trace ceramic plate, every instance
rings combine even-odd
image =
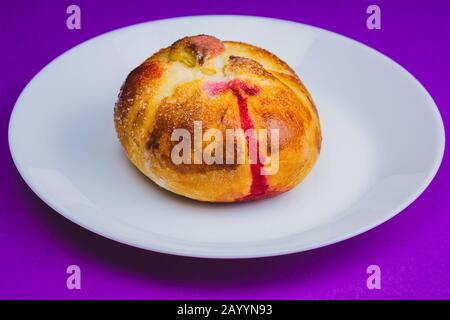
[[[346,239],[375,227],[401,211],[421,194],[433,178],[441,162],[444,148],[444,129],[438,109],[430,96],[420,83],[403,68],[382,54],[357,42],[331,32],[292,22],[265,18],[233,16],[200,16],[170,19],[145,23],[110,32],[83,43],[65,53],[46,66],[25,88],[14,107],[9,126],[9,144],[16,166],[27,183],[40,198],[62,215],[87,229],[114,240],[145,249],[187,256],[225,258],[272,256],[312,249]],[[311,93],[317,105],[323,130],[323,145],[319,160],[304,182],[291,191],[274,198],[255,202],[230,204],[207,204],[179,197],[159,188],[135,169],[127,159],[116,137],[113,122],[113,108],[120,86],[129,72],[154,52],[185,35],[210,34],[224,40],[243,41],[268,49],[286,61],[299,75]]]

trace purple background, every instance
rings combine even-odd
[[[36,73],[54,58],[83,41],[111,30],[140,22],[177,16],[205,14],[239,14],[275,17],[309,24],[337,32],[367,44],[394,59],[419,79],[435,99],[446,125],[450,123],[449,91],[450,87],[450,3],[446,1],[302,1],[198,0],[168,1],[132,0],[122,1],[42,0],[2,1],[0,7],[0,34],[2,42],[0,53],[1,76],[0,81],[0,154],[1,168],[0,191],[0,298],[56,298],[71,299],[116,298],[185,299],[189,298],[308,299],[450,298],[450,195],[450,169],[447,152],[437,176],[422,196],[403,212],[384,224],[364,234],[341,243],[308,252],[279,257],[248,260],[213,260],[178,257],[143,251],[102,238],[71,223],[44,204],[27,186],[16,171],[8,150],[7,129],[10,113],[20,92]],[[382,10],[382,30],[370,31],[365,27],[366,9],[369,4],[379,4]],[[70,31],[65,27],[66,9],[69,4],[79,4],[82,12],[82,30]],[[66,267],[70,264],[78,264],[82,271],[82,289],[69,291],[66,287]],[[382,271],[382,290],[366,289],[366,267],[371,264],[379,264]]]

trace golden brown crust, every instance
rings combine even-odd
[[[270,70],[275,71],[281,72],[292,75],[297,77],[295,71],[285,62],[272,53],[262,48],[256,46],[241,42],[235,41],[225,41],[223,42],[230,53],[230,55],[234,55],[234,54],[252,59],[259,62],[263,64],[264,67]]]
[[[289,190],[299,183],[311,170],[320,152],[321,133],[318,115],[311,96],[293,70],[284,62],[268,51],[248,44],[230,41],[221,41],[213,37],[203,35],[181,39],[168,48],[162,49],[129,74],[122,88],[114,110],[114,122],[119,139],[131,161],[146,175],[161,186],[175,193],[198,200],[216,202],[231,202],[268,197]],[[202,130],[217,129],[225,139],[227,129],[252,128],[257,129],[279,129],[279,172],[260,179],[255,175],[255,166],[247,163],[239,164],[175,164],[171,158],[171,152],[178,141],[170,141],[173,129],[184,128],[194,137],[194,121],[201,121]],[[236,143],[234,145],[234,157],[240,147],[248,150],[248,146]],[[203,149],[212,141],[203,141]],[[194,152],[189,158],[194,162]],[[223,155],[228,151],[223,149]],[[260,180],[258,185],[255,180]]]

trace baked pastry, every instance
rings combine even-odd
[[[237,202],[270,197],[292,189],[310,172],[318,157],[321,145],[321,132],[318,114],[310,94],[292,69],[275,55],[265,50],[245,43],[230,41],[221,41],[213,36],[199,35],[184,38],[157,52],[129,74],[121,89],[114,111],[114,122],[119,139],[132,163],[143,173],[160,186],[177,194],[198,200],[212,202]],[[181,142],[189,144],[190,150],[180,146]]]

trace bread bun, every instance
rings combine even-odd
[[[121,89],[114,111],[114,122],[119,139],[132,163],[143,173],[160,186],[177,194],[198,200],[212,202],[237,202],[270,197],[288,191],[298,184],[311,170],[319,155],[321,144],[321,132],[318,114],[310,95],[294,71],[284,62],[268,51],[245,43],[220,40],[211,36],[199,35],[184,38],[157,52],[129,74]],[[182,139],[174,139],[173,133],[178,129],[191,135],[191,150],[177,149],[176,154],[186,161],[179,163],[173,159],[175,149]],[[246,131],[252,129],[257,133],[239,140],[242,135],[237,134],[227,149],[225,141],[229,130],[239,133],[239,129]],[[223,142],[222,146],[216,148],[208,154],[215,157],[223,156],[223,162],[201,159],[211,147],[212,142]],[[267,133],[267,138],[258,134],[263,128]],[[256,142],[256,161],[249,151],[255,149]],[[208,130],[218,135],[203,136]],[[268,159],[279,162],[270,164]],[[269,166],[276,169],[269,172]]]

